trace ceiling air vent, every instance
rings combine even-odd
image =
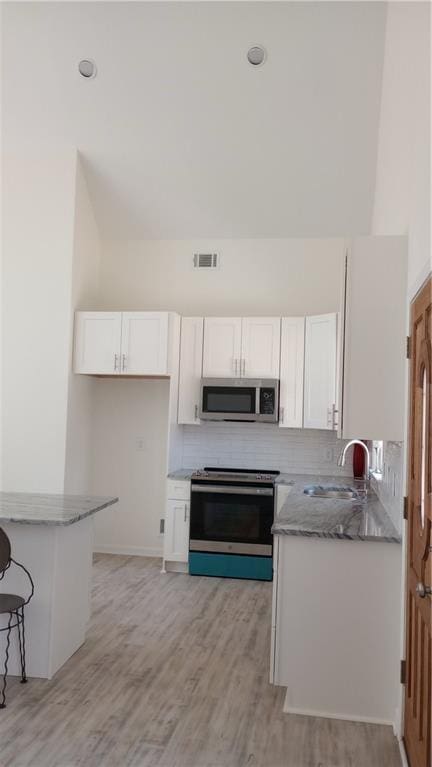
[[[194,256],[194,268],[199,269],[216,269],[219,265],[219,261],[218,254],[214,253],[195,253]]]

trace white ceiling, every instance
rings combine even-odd
[[[99,224],[104,237],[125,238],[253,237],[314,236],[369,232],[373,201],[385,22],[384,2],[172,2],[3,3],[3,138],[76,144],[82,153]],[[246,62],[245,53],[252,42],[265,44],[269,58],[262,68],[253,68]],[[79,59],[93,57],[98,67],[98,78],[87,81],[76,72]]]

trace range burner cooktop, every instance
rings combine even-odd
[[[205,467],[204,469],[196,471],[192,476],[192,480],[207,481],[229,482],[231,483],[236,482],[256,484],[263,483],[273,483],[280,472],[267,470],[254,470],[234,469],[218,467]]]

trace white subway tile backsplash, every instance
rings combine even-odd
[[[383,505],[393,522],[399,533],[402,528],[403,506],[403,478],[404,462],[403,443],[389,442],[385,442],[383,450],[383,474],[380,480],[373,480],[372,484]]]
[[[345,468],[337,467],[337,458],[344,444],[334,432],[326,431],[297,429],[281,429],[277,425],[257,424],[236,424],[223,422],[184,427],[183,464],[184,468],[201,468],[205,465],[278,470],[289,473],[302,473],[306,474],[352,476],[352,458],[348,454]]]

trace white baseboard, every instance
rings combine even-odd
[[[306,709],[297,708],[289,705],[285,697],[283,709],[283,713],[301,715],[320,718],[326,718],[346,721],[359,722],[374,724],[393,726],[394,723],[388,720],[371,717],[351,715]]]
[[[398,740],[400,755],[401,757],[402,767],[409,767],[408,759],[407,757],[405,748],[404,743],[402,738],[399,738]]]
[[[131,556],[152,557],[162,558],[162,548],[156,548],[133,546],[127,546],[107,544],[95,544],[94,549],[94,553],[106,553],[110,554]]]

